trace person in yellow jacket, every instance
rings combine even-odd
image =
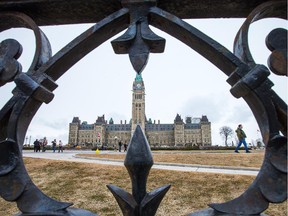
[[[246,153],[250,153],[250,151],[248,149],[247,144],[245,138],[246,140],[246,135],[244,131],[243,132],[243,127],[240,123],[238,126],[238,127],[235,132],[236,132],[239,142],[235,150],[236,153],[239,153],[239,151],[238,151],[240,147],[242,144],[242,142],[245,148],[246,152]]]

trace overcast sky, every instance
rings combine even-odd
[[[212,64],[190,48],[160,30],[152,28],[155,33],[166,39],[165,53],[159,54],[150,54],[148,63],[142,74],[146,91],[146,117],[164,123],[172,123],[178,112],[184,120],[186,116],[198,117],[206,114],[212,126],[212,145],[223,145],[224,141],[219,134],[220,127],[228,126],[235,130],[238,124],[243,124],[248,143],[260,137],[256,121],[248,106],[243,99],[236,99],[229,93],[230,85],[226,82],[227,76]],[[89,123],[94,123],[98,116],[104,115],[107,121],[112,117],[115,123],[120,123],[120,119],[129,122],[132,112],[132,84],[136,75],[130,63],[128,55],[116,55],[113,51],[110,41],[123,34],[122,32],[99,47],[76,64],[57,81],[58,87],[54,92],[55,96],[52,102],[48,104],[43,104],[33,119],[26,134],[28,144],[30,136],[32,144],[36,138],[48,137],[49,144],[54,138],[61,139],[66,145],[68,138],[69,124],[75,116]],[[207,19],[205,20],[192,20],[188,22],[232,51],[234,38],[244,19]],[[254,59],[257,63],[267,65],[267,59],[270,53],[265,44],[265,37],[275,26],[287,28],[286,21],[278,19],[267,19],[253,24],[249,35],[250,48]],[[51,43],[53,55],[77,36],[89,28],[93,24],[77,25],[46,27],[41,27]],[[0,34],[0,41],[9,38],[17,39],[23,45],[23,52],[19,60],[23,68],[23,72],[27,71],[34,55],[35,46],[34,36],[30,30],[20,29],[11,29]],[[287,104],[287,78],[271,74],[269,78],[276,84],[273,88]],[[12,82],[0,88],[0,108],[12,97],[11,91],[14,86]]]

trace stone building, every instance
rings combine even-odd
[[[145,134],[150,145],[154,147],[172,147],[195,146],[211,146],[211,124],[206,116],[204,115],[198,118],[186,117],[185,123],[178,113],[174,119],[174,123],[168,124],[162,124],[158,121],[147,120],[145,112],[145,88],[142,76],[137,74],[133,83],[132,106],[132,119],[128,122],[120,120],[120,124],[115,124],[111,117],[108,123],[104,115],[97,118],[95,123],[89,124],[85,121],[81,122],[80,118],[75,116],[69,126],[69,136],[68,141],[70,145],[83,145],[102,146],[102,145],[111,147],[116,144],[121,140],[122,143],[129,143],[132,134],[138,124],[140,125]]]

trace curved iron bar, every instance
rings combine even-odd
[[[21,65],[16,60],[21,55],[22,49],[20,44],[14,40],[7,40],[1,43],[2,56],[1,60],[6,70],[2,71],[2,75],[11,73],[11,61],[18,69],[13,78],[16,84],[19,88],[14,90],[14,95],[11,99],[0,112],[1,148],[5,151],[1,151],[0,164],[6,168],[5,172],[1,172],[0,179],[0,184],[6,186],[0,188],[0,195],[5,199],[9,201],[16,201],[19,209],[23,212],[28,212],[53,210],[61,210],[66,208],[72,204],[69,203],[59,202],[45,195],[34,185],[27,172],[23,163],[21,148],[19,143],[23,143],[24,137],[29,124],[32,118],[36,112],[41,102],[50,102],[53,98],[53,94],[37,84],[29,75],[22,73]],[[50,45],[47,39],[32,19],[21,13],[2,13],[0,18],[11,18],[15,19],[24,26],[33,30],[36,38],[36,50],[33,62],[30,69],[33,70],[42,65],[51,55]],[[38,205],[32,206],[25,201],[30,200],[37,197],[35,201]],[[2,79],[1,82],[4,83],[11,81],[10,79]],[[5,152],[8,152],[9,157],[5,156]],[[10,55],[12,49],[15,53]],[[26,105],[29,109],[25,110]],[[27,100],[31,97],[30,101]],[[35,100],[35,103],[31,102]]]
[[[287,14],[283,8],[287,8],[287,2],[285,1],[274,2],[270,1],[272,2],[267,2],[259,6],[252,11],[243,24],[237,34],[235,38],[234,45],[234,51],[235,55],[239,57],[242,61],[252,66],[252,67],[256,65],[249,48],[248,37],[248,33],[250,25],[255,22],[262,19],[272,17],[284,19],[287,19]],[[275,106],[279,124],[280,124],[280,130],[287,138],[287,106],[285,102],[271,89],[271,98],[273,102],[273,106]],[[285,36],[282,40],[277,37],[279,34],[274,34],[274,38],[267,36],[266,43],[272,46],[274,45],[275,49],[280,48],[280,50],[287,52],[287,30],[283,30],[279,33],[283,35],[282,31],[286,32]],[[281,55],[280,60],[276,61],[273,57],[276,52],[277,57],[279,60],[280,51],[273,51],[273,52],[268,61],[268,64],[273,65],[278,64],[274,68],[276,71],[276,68],[285,68],[285,73],[279,71],[275,74],[287,75],[287,54],[285,59]],[[265,140],[266,136],[265,133],[261,133]],[[259,123],[260,127],[265,124],[260,124]],[[278,41],[272,41],[276,39]],[[286,42],[281,45],[284,41]],[[260,132],[265,131],[264,129]]]
[[[215,210],[207,210],[212,214],[219,212],[230,214],[257,214],[265,210],[271,202],[281,202],[287,198],[287,194],[283,192],[283,183],[286,178],[287,168],[287,154],[285,150],[288,138],[279,136],[279,126],[277,122],[277,115],[271,97],[271,90],[272,84],[267,78],[269,71],[265,66],[257,65],[253,67],[244,63],[227,49],[196,29],[174,16],[154,6],[148,9],[148,23],[160,29],[177,38],[195,50],[214,64],[229,77],[228,82],[232,87],[231,92],[234,96],[244,98],[252,110],[263,134],[267,144],[267,148],[264,161],[259,174],[253,183],[243,195],[227,204],[210,204]],[[38,195],[45,200],[45,195],[33,184],[26,171],[21,156],[21,149],[17,143],[23,140],[28,126],[32,118],[43,102],[49,102],[53,97],[51,92],[58,86],[53,82],[61,76],[75,63],[99,45],[128,26],[129,20],[127,9],[123,9],[108,17],[75,39],[44,64],[40,63],[34,72],[24,74],[19,70],[14,72],[21,82],[16,83],[17,87],[13,92],[14,96],[4,107],[0,112],[1,132],[1,140],[0,147],[11,154],[1,158],[1,168],[4,167],[0,177],[7,185],[9,176],[16,180],[17,192],[11,195],[11,190],[15,185],[10,184],[9,190],[4,190],[2,195],[11,201],[16,200],[20,209],[24,209],[27,213],[32,212],[47,212],[52,210],[41,206],[42,209],[36,209],[32,206],[25,206],[24,197],[28,199]],[[67,212],[65,209],[71,204],[59,203],[60,207],[54,206],[55,215],[68,215],[75,209],[69,208]],[[272,192],[267,191],[265,187],[271,180],[278,183],[279,187],[274,187]],[[238,200],[246,202],[250,201],[252,195],[252,200],[256,200],[257,206],[252,204],[245,206],[239,205]],[[150,52],[151,47],[147,46],[144,52]],[[141,49],[137,49],[139,53],[131,53],[141,55]],[[17,59],[18,52],[11,57]],[[93,214],[83,211],[83,215]],[[140,48],[146,44],[141,42]],[[19,178],[19,172],[24,178]],[[162,188],[161,191],[165,191],[166,189]],[[132,43],[132,49],[135,44]],[[269,171],[273,173],[271,176]],[[142,19],[137,21],[142,22]]]
[[[14,22],[20,26],[23,27],[30,29],[34,32],[36,43],[36,48],[33,61],[28,71],[32,71],[36,70],[42,65],[47,62],[50,58],[52,54],[51,47],[49,42],[46,36],[36,24],[30,17],[22,13],[18,12],[3,12],[1,13],[0,14],[0,19],[6,19],[15,20]],[[0,24],[0,32],[1,32],[8,29],[5,23]]]
[[[248,65],[255,66],[256,64],[254,60],[250,51],[248,40],[248,32],[251,24],[262,19],[267,18],[276,18],[287,19],[287,13],[282,9],[287,7],[287,2],[285,1],[270,1],[265,3],[264,3],[255,8],[248,16],[245,21],[242,25],[237,34],[235,38],[233,51],[235,55]]]
[[[210,206],[219,211],[223,212],[234,212],[236,208],[240,212],[248,213],[243,210],[247,207],[246,203],[253,203],[254,212],[261,212],[268,208],[269,203],[279,203],[285,201],[287,198],[287,106],[277,94],[269,88],[269,85],[263,84],[254,90],[255,93],[262,102],[270,127],[266,128],[268,125],[263,124],[263,116],[259,116],[264,114],[258,111],[256,105],[254,108],[254,98],[248,95],[243,97],[250,106],[255,116],[258,116],[257,120],[266,144],[268,141],[264,160],[260,172],[254,181],[246,191],[239,197],[226,203],[220,204],[211,204]],[[234,47],[234,51],[243,61],[252,66],[256,65],[249,50],[248,41],[248,30],[251,23],[264,18],[273,16],[281,18],[287,18],[287,13],[283,14],[283,8],[287,8],[287,2],[281,1],[283,2],[268,2],[254,9],[248,17],[240,29],[235,39]],[[231,92],[235,97],[233,88],[238,88],[246,82],[245,77],[232,87]],[[264,70],[260,70],[252,79],[259,79]],[[285,137],[279,135],[279,129],[283,133]],[[258,197],[255,204],[252,202],[255,201],[255,197]],[[281,64],[285,64],[283,61]],[[236,98],[238,95],[236,92]]]
[[[180,19],[153,6],[150,11],[149,24],[162,30],[186,44],[206,58],[224,72],[229,77],[227,81],[232,87],[231,92],[235,97],[243,97],[251,109],[258,123],[267,146],[265,157],[260,171],[256,179],[246,191],[238,198],[223,204],[210,204],[208,205],[217,211],[228,214],[247,215],[259,214],[268,208],[269,202],[282,202],[287,199],[287,138],[279,135],[281,128],[279,124],[279,120],[275,106],[275,92],[271,90],[273,83],[267,78],[270,73],[264,65],[246,64],[236,56],[219,44],[196,29],[190,26]],[[281,109],[286,111],[285,115],[287,116],[287,104]],[[273,159],[271,159],[272,152],[278,155]],[[264,188],[271,188],[272,193],[267,192]],[[270,15],[279,12],[271,9]],[[274,165],[280,163],[279,167]],[[279,160],[274,161],[278,156]],[[270,3],[270,8],[274,5]],[[284,151],[276,151],[279,149]],[[281,105],[285,104],[284,101]]]
[[[27,73],[22,73],[19,69],[13,77],[17,87],[13,91],[13,96],[0,112],[0,122],[1,140],[0,145],[2,150],[0,161],[1,167],[6,168],[0,174],[0,183],[6,187],[0,187],[0,195],[8,201],[16,201],[19,209],[24,215],[35,215],[35,213],[45,215],[73,215],[76,213],[83,215],[96,215],[81,209],[68,208],[72,203],[59,202],[45,195],[34,185],[25,168],[22,157],[21,146],[29,124],[43,102],[49,103],[53,98],[52,92],[57,86],[54,81],[66,72],[70,67],[92,50],[107,40],[127,27],[128,22],[127,9],[123,9],[108,17],[91,28],[74,40],[61,50],[54,56],[50,58],[50,47],[46,40],[32,22],[25,15],[17,13],[15,17],[9,12],[9,16],[15,18],[20,17],[25,25],[34,30],[36,37],[36,51],[33,63]],[[20,56],[18,51],[14,56],[8,56],[15,60]],[[7,58],[7,53],[4,53],[3,60],[5,62]],[[1,82],[6,83],[12,79],[2,80],[1,76]],[[27,202],[27,200],[35,200],[32,202]],[[12,46],[16,44],[14,40]],[[14,65],[18,65],[17,60]],[[9,152],[8,156],[5,155]],[[27,18],[28,22],[25,22]]]

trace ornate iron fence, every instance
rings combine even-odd
[[[24,27],[33,30],[36,41],[36,49],[33,61],[27,72],[22,72],[21,64],[17,61],[23,49],[17,40],[9,39],[0,42],[0,87],[13,80],[16,85],[12,97],[0,111],[0,195],[7,201],[16,202],[20,211],[19,215],[97,215],[86,210],[71,208],[72,204],[54,200],[43,193],[31,180],[25,168],[22,157],[22,146],[27,129],[33,117],[43,102],[48,103],[53,100],[53,92],[57,87],[56,80],[85,55],[116,34],[128,28],[124,34],[111,43],[116,54],[129,54],[130,61],[137,73],[141,73],[147,63],[149,54],[164,52],[165,40],[152,32],[148,25],[156,27],[183,42],[211,62],[228,76],[227,82],[231,85],[231,94],[236,98],[242,97],[250,107],[256,119],[267,147],[262,167],[257,177],[247,190],[237,198],[225,203],[207,204],[211,207],[189,215],[258,215],[268,208],[269,203],[279,203],[287,200],[287,104],[270,88],[274,85],[268,78],[270,70],[276,74],[287,76],[287,29],[275,29],[267,36],[266,43],[272,53],[268,61],[269,69],[265,66],[257,64],[253,59],[248,46],[248,31],[251,23],[264,18],[271,17],[287,19],[287,1],[240,1],[224,0],[215,2],[186,0],[181,1],[163,0],[112,0],[108,1],[92,0],[83,1],[77,0],[39,1],[19,1],[1,0],[0,5],[0,31],[15,27]],[[149,145],[140,127],[137,126],[128,149],[127,155],[124,163],[132,180],[132,195],[114,185],[107,186],[116,199],[124,215],[150,216],[155,214],[160,203],[171,185],[165,185],[147,194],[146,183],[153,160]],[[247,17],[236,37],[233,53],[181,19],[186,18],[199,18],[203,17],[215,18],[220,17]],[[53,56],[48,39],[38,26],[60,24],[98,22]]]

